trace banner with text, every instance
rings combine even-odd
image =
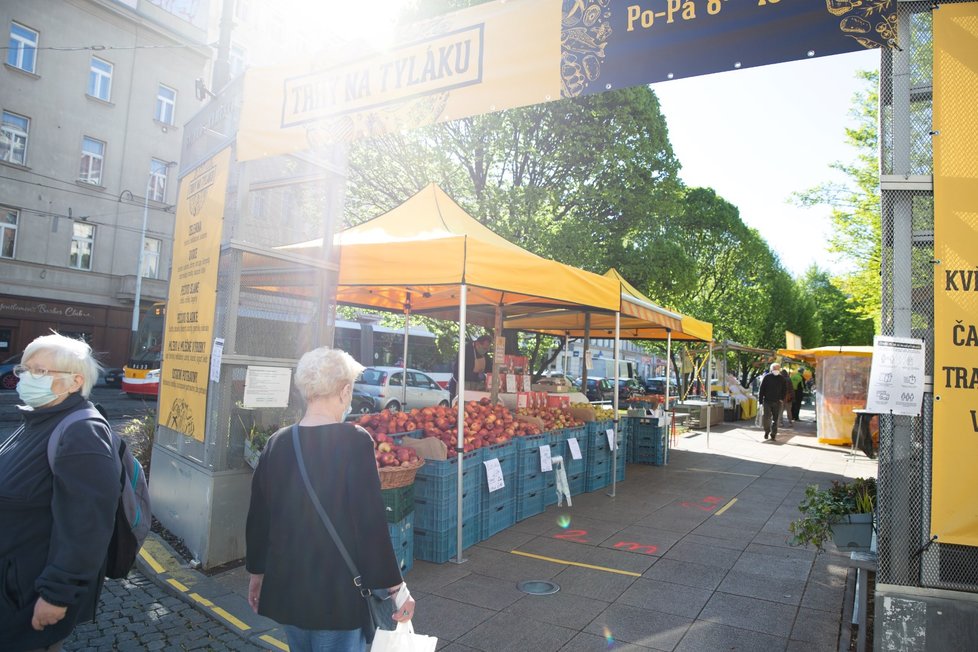
[[[206,405],[211,350],[216,304],[217,281],[225,202],[231,155],[229,147],[181,178],[174,232],[173,254],[164,340],[165,345],[161,372],[159,406],[160,424],[200,441],[204,441]]]
[[[895,42],[895,0],[808,0],[648,0],[641,2],[598,0],[511,0],[487,3],[401,28],[397,45],[378,52],[332,52],[288,66],[250,69],[246,74],[238,142],[239,160],[250,160],[512,108],[672,79],[885,46]]]
[[[978,149],[978,117],[973,102],[978,75],[978,2],[940,5],[940,11],[933,11],[933,94],[934,240],[934,378],[931,531],[940,543],[978,546],[978,508],[972,498],[978,494],[978,476],[971,465],[978,456],[978,246],[978,169],[975,164],[975,153]]]

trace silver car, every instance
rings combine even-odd
[[[407,368],[406,406],[404,403],[403,368],[379,366],[366,368],[355,384],[355,388],[374,398],[376,411],[387,409],[393,412],[410,409],[441,405],[450,406],[450,393],[438,385],[435,380],[423,372]]]

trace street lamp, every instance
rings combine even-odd
[[[132,335],[132,344],[135,343],[136,334],[138,330],[141,299],[142,271],[142,266],[144,261],[145,241],[148,221],[149,203],[151,188],[155,170],[151,167],[145,190],[144,205],[140,240],[138,248],[137,269],[133,311],[131,327]],[[178,161],[169,161],[164,163],[163,170],[165,175],[171,166],[175,165]]]

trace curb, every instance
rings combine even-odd
[[[141,573],[156,584],[250,643],[268,650],[288,651],[285,632],[276,622],[254,613],[246,599],[200,572],[189,567],[172,547],[155,532],[151,531],[137,557],[136,564]]]

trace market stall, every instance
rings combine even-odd
[[[873,351],[872,346],[836,346],[811,349],[779,349],[777,354],[815,366],[815,401],[818,442],[840,445],[851,445],[853,427],[856,417],[854,410],[865,408]]]

